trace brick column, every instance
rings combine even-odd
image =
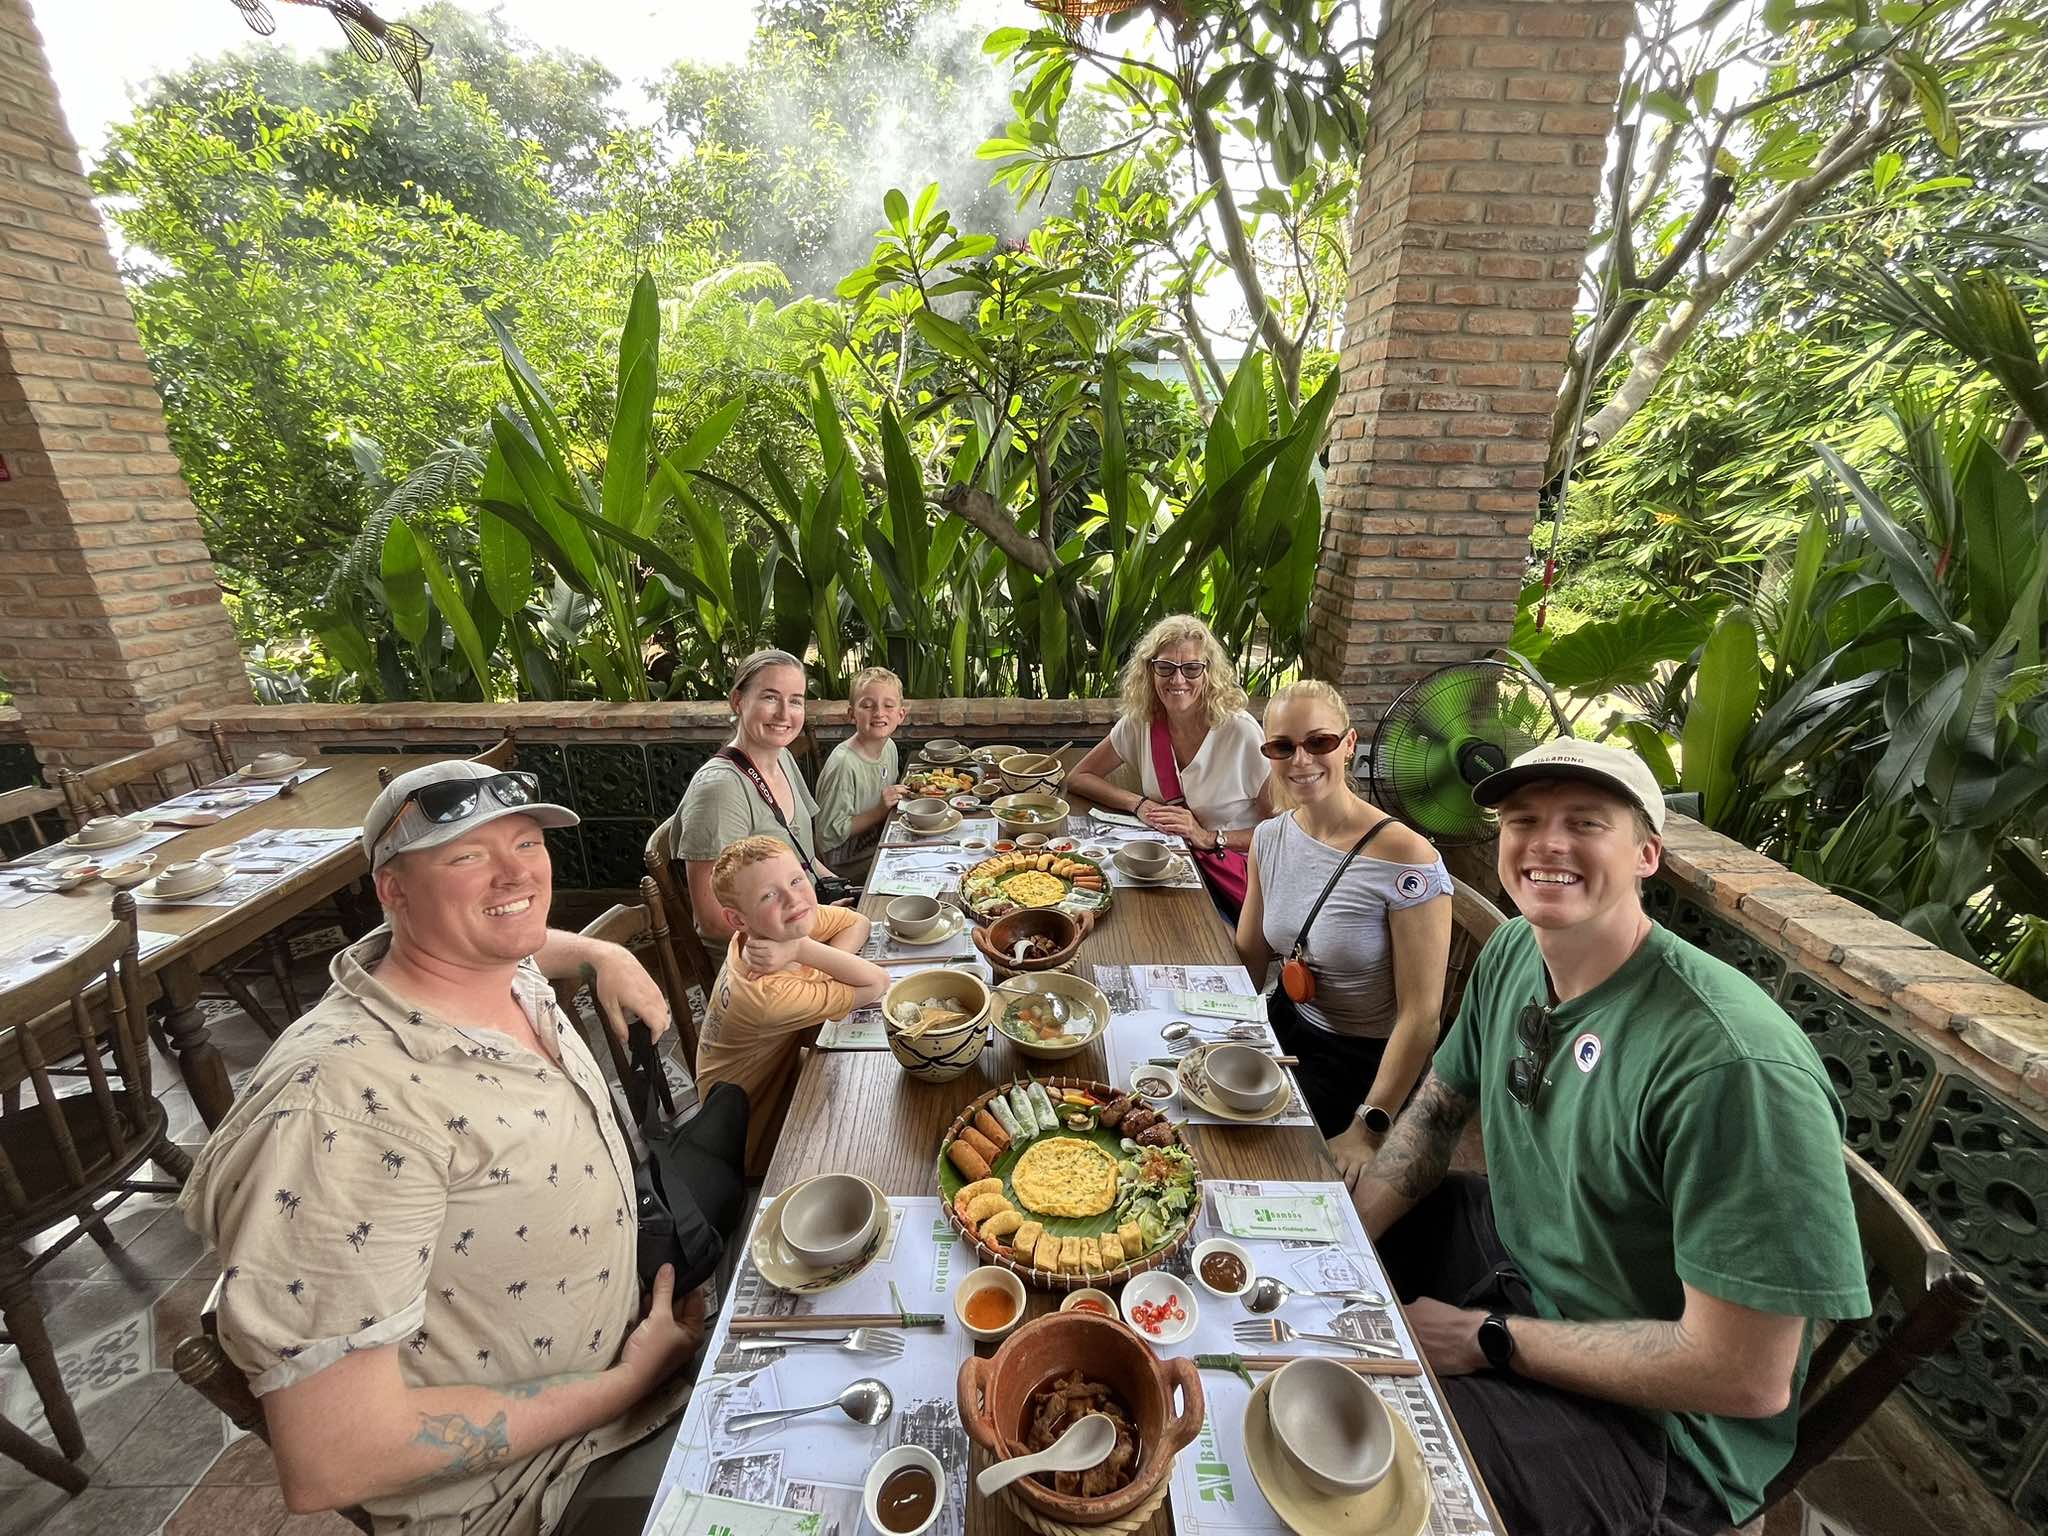
[[[1381,707],[1414,677],[1508,641],[1547,447],[1633,6],[1621,0],[1390,0],[1375,54],[1375,83],[1352,244],[1341,393],[1333,415],[1322,554],[1310,615],[1310,666],[1358,704]]]
[[[97,761],[172,738],[178,717],[191,710],[248,703],[250,690],[192,503],[167,438],[162,407],[25,0],[0,0],[0,452],[9,478],[0,482],[0,674],[12,688],[26,734],[46,767]]]

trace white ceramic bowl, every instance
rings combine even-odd
[[[156,877],[157,890],[166,895],[197,891],[206,887],[218,876],[219,866],[197,860],[189,860],[166,864]]]
[[[1172,1069],[1145,1063],[1132,1070],[1130,1086],[1132,1092],[1143,1096],[1156,1106],[1171,1100],[1178,1091],[1178,1083]]]
[[[1083,1301],[1093,1301],[1102,1308],[1102,1315],[1113,1317],[1117,1315],[1117,1305],[1114,1298],[1104,1291],[1093,1287],[1083,1287],[1070,1292],[1062,1302],[1060,1311],[1075,1310]]]
[[[128,889],[141,884],[151,876],[154,866],[154,855],[145,853],[105,866],[101,871],[101,878],[117,889]]]
[[[1007,1336],[1024,1320],[1026,1309],[1025,1290],[1021,1279],[1008,1269],[988,1264],[972,1270],[961,1280],[954,1293],[954,1311],[963,1328],[979,1342],[996,1342]],[[1009,1320],[997,1328],[981,1328],[968,1323],[965,1306],[972,1296],[989,1289],[1001,1291],[1012,1305]]]
[[[1268,1392],[1272,1428],[1283,1453],[1308,1483],[1323,1493],[1341,1497],[1362,1493],[1376,1486],[1390,1471],[1396,1447],[1387,1407],[1363,1376],[1328,1358],[1305,1357],[1291,1361],[1272,1376]]]
[[[916,1444],[905,1444],[883,1454],[871,1469],[865,1480],[863,1492],[864,1511],[868,1527],[887,1536],[896,1536],[881,1522],[878,1500],[884,1484],[897,1472],[907,1467],[920,1467],[932,1477],[934,1488],[933,1506],[923,1523],[900,1534],[900,1536],[922,1536],[948,1504],[948,1485],[942,1465],[930,1450]]]
[[[920,797],[902,802],[900,808],[906,823],[916,830],[932,830],[944,824],[953,810],[947,801],[937,797]]]
[[[885,907],[884,914],[892,932],[904,938],[921,939],[935,931],[943,920],[943,907],[935,899],[923,896],[907,895],[892,899]]]
[[[258,773],[266,773],[279,772],[296,765],[302,760],[294,754],[275,751],[257,753],[250,761],[249,766]]]
[[[44,860],[43,868],[53,876],[66,877],[76,875],[81,876],[97,871],[101,866],[100,860],[93,855],[83,854],[68,854]]]
[[[968,748],[962,740],[951,738],[938,738],[926,742],[920,752],[929,761],[944,764],[956,763],[968,756]]]
[[[1190,1262],[1197,1284],[1210,1294],[1227,1299],[1243,1295],[1250,1289],[1256,1277],[1255,1265],[1249,1252],[1241,1245],[1227,1238],[1212,1238],[1197,1245],[1193,1252]],[[1231,1255],[1244,1266],[1243,1282],[1235,1288],[1225,1289],[1210,1283],[1202,1274],[1201,1267],[1204,1260],[1217,1253]]]
[[[1165,842],[1146,839],[1128,842],[1118,851],[1118,860],[1130,872],[1149,877],[1164,873],[1173,858],[1172,850]]]
[[[1247,1113],[1262,1111],[1271,1104],[1280,1089],[1283,1073],[1269,1054],[1250,1045],[1226,1042],[1212,1047],[1203,1058],[1203,1069],[1216,1096],[1228,1107]]]
[[[849,1174],[825,1174],[808,1181],[791,1195],[779,1215],[783,1241],[807,1266],[828,1269],[855,1257],[867,1242],[881,1213],[872,1186]]]
[[[1015,840],[1019,850],[1040,851],[1044,850],[1049,839],[1042,833],[1027,833],[1018,836]]]
[[[1193,1333],[1199,1316],[1199,1306],[1194,1290],[1185,1282],[1161,1268],[1138,1274],[1124,1286],[1120,1310],[1126,1323],[1145,1341],[1156,1346],[1176,1344]],[[1178,1297],[1186,1317],[1161,1323],[1156,1333],[1137,1322],[1135,1311],[1140,1304],[1156,1304],[1166,1301],[1170,1297]]]

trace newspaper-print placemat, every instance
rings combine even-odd
[[[865,888],[870,894],[938,896],[942,893],[957,889],[962,875],[976,857],[956,847],[941,846],[933,848],[883,848],[878,850]]]
[[[0,991],[22,985],[61,964],[87,947],[94,935],[84,934],[22,941],[0,946]],[[138,927],[138,959],[145,961],[157,951],[176,940],[176,935]]]
[[[820,1031],[816,1048],[831,1050],[885,1050],[887,1043],[881,1005],[878,1001],[859,1009],[842,1019],[827,1021]],[[929,960],[882,964],[893,981],[940,963],[948,968],[972,971],[992,987],[994,980],[992,969],[978,953],[967,958],[944,962]]]
[[[984,848],[998,837],[995,820],[987,816],[964,815],[960,825],[942,832],[926,833],[912,828],[900,815],[890,818],[880,843],[886,847],[958,846],[965,842],[978,839]]]
[[[948,1497],[928,1536],[964,1536],[970,1448],[955,1405],[957,1375],[974,1342],[951,1316],[951,1288],[973,1263],[935,1197],[891,1197],[895,1225],[886,1251],[855,1279],[821,1296],[798,1297],[771,1287],[744,1257],[705,1352],[704,1366],[683,1418],[653,1508],[667,1512],[677,1491],[696,1493],[811,1512],[820,1516],[813,1536],[861,1536],[861,1492],[868,1468],[887,1450],[911,1442],[931,1450],[946,1471]],[[904,1351],[897,1359],[834,1350],[738,1350],[728,1330],[731,1317],[892,1312],[900,1306],[904,1308],[946,1316],[944,1328],[903,1330]],[[742,1413],[827,1401],[862,1375],[880,1378],[895,1395],[890,1419],[869,1429],[834,1411],[749,1431],[731,1432],[726,1423]]]
[[[104,864],[122,863],[153,850],[182,835],[186,829],[177,827],[154,827],[122,843],[100,847],[82,847],[63,839],[0,867],[0,890],[15,889],[17,882],[37,878],[43,865],[56,858],[84,855]]]
[[[1199,1044],[1216,1043],[1222,1037],[1212,1032],[1197,1040],[1166,1042],[1162,1032],[1168,1024],[1185,1021],[1178,1015],[1163,1010],[1145,1009],[1130,1013],[1113,1013],[1105,1043],[1112,1073],[1118,1085],[1128,1085],[1136,1068],[1149,1062],[1175,1060]],[[1273,1119],[1256,1122],[1237,1121],[1209,1113],[1178,1097],[1168,1109],[1173,1119],[1199,1125],[1233,1126],[1251,1124],[1279,1126],[1302,1126],[1315,1124],[1291,1069],[1286,1070],[1293,1094],[1287,1110]],[[1244,1043],[1264,1044],[1277,1052],[1279,1046],[1266,1025],[1248,1024],[1243,1027],[1256,1033]]]
[[[359,833],[352,828],[267,829],[239,842],[209,850],[207,862],[224,864],[231,872],[227,880],[212,889],[191,895],[158,897],[145,894],[147,887],[137,889],[138,904],[146,908],[180,906],[232,907],[258,896],[265,890],[331,853],[337,847],[355,840]]]
[[[1170,861],[1168,875],[1164,878],[1140,879],[1130,874],[1112,857],[1101,860],[1112,887],[1119,889],[1198,890],[1203,888],[1203,883],[1191,857],[1184,853],[1177,853]]]
[[[1224,1371],[1203,1372],[1207,1417],[1198,1439],[1176,1461],[1170,1495],[1177,1536],[1291,1536],[1261,1493],[1244,1453],[1242,1426],[1251,1391],[1239,1377]],[[1214,1206],[1218,1195],[1294,1200],[1321,1195],[1340,1213],[1344,1233],[1337,1243],[1241,1237],[1258,1269],[1302,1290],[1352,1288],[1388,1292],[1388,1282],[1341,1182],[1210,1181],[1196,1241],[1220,1234]],[[1431,1479],[1432,1503],[1427,1530],[1434,1536],[1480,1536],[1493,1530],[1474,1480],[1449,1428],[1448,1412],[1427,1376],[1410,1378],[1368,1377],[1385,1402],[1413,1429]],[[1341,1301],[1297,1297],[1285,1304],[1285,1318],[1298,1327],[1391,1344],[1411,1359],[1421,1356],[1397,1309],[1346,1309]],[[1249,1315],[1239,1305],[1202,1294],[1201,1314],[1191,1339],[1161,1352],[1188,1355],[1208,1353],[1344,1354],[1338,1347],[1297,1342],[1248,1350],[1236,1343],[1231,1325]],[[1186,1270],[1191,1243],[1168,1266]]]

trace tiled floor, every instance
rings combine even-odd
[[[86,1440],[90,1486],[75,1499],[0,1456],[0,1536],[351,1536],[355,1528],[334,1514],[291,1516],[284,1506],[270,1452],[257,1438],[243,1435],[173,1373],[170,1360],[179,1340],[191,1332],[218,1270],[166,1198],[133,1197],[108,1221],[119,1246],[111,1255],[83,1237],[42,1271],[35,1285]],[[1848,1450],[1809,1479],[1812,1507],[1796,1497],[1743,1536],[1950,1536],[1953,1531],[1927,1514],[1889,1468],[1852,1441]],[[222,1004],[212,1009],[212,1034],[239,1089],[269,1044],[247,1016]],[[51,1439],[32,1386],[10,1347],[0,1351],[0,1412],[47,1444]],[[206,1132],[174,1067],[158,1058],[156,1078],[175,1141],[196,1152]],[[309,1002],[325,988],[324,957],[309,953],[300,975],[301,1000]],[[1461,1168],[1484,1166],[1476,1135],[1456,1160]]]

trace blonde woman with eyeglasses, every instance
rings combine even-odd
[[[1297,1073],[1311,1112],[1349,1184],[1370,1162],[1436,1048],[1452,924],[1450,876],[1428,839],[1364,800],[1351,788],[1349,766],[1358,742],[1343,697],[1326,681],[1304,680],[1279,689],[1268,702],[1261,751],[1273,765],[1273,795],[1282,813],[1258,827],[1251,852],[1248,893],[1237,925],[1236,948],[1254,978],[1263,978],[1275,957],[1283,959],[1280,982],[1269,998],[1269,1019],[1284,1049],[1301,1059]]]
[[[1260,728],[1249,713],[1232,664],[1207,626],[1191,615],[1173,615],[1156,623],[1135,647],[1122,673],[1121,718],[1078,764],[1067,782],[1074,790],[1101,805],[1134,813],[1156,832],[1187,839],[1212,898],[1227,920],[1234,923],[1245,892],[1245,859],[1255,825],[1272,814],[1268,765],[1259,753]],[[1113,785],[1107,777],[1125,763],[1133,766],[1141,786],[1138,793]]]

